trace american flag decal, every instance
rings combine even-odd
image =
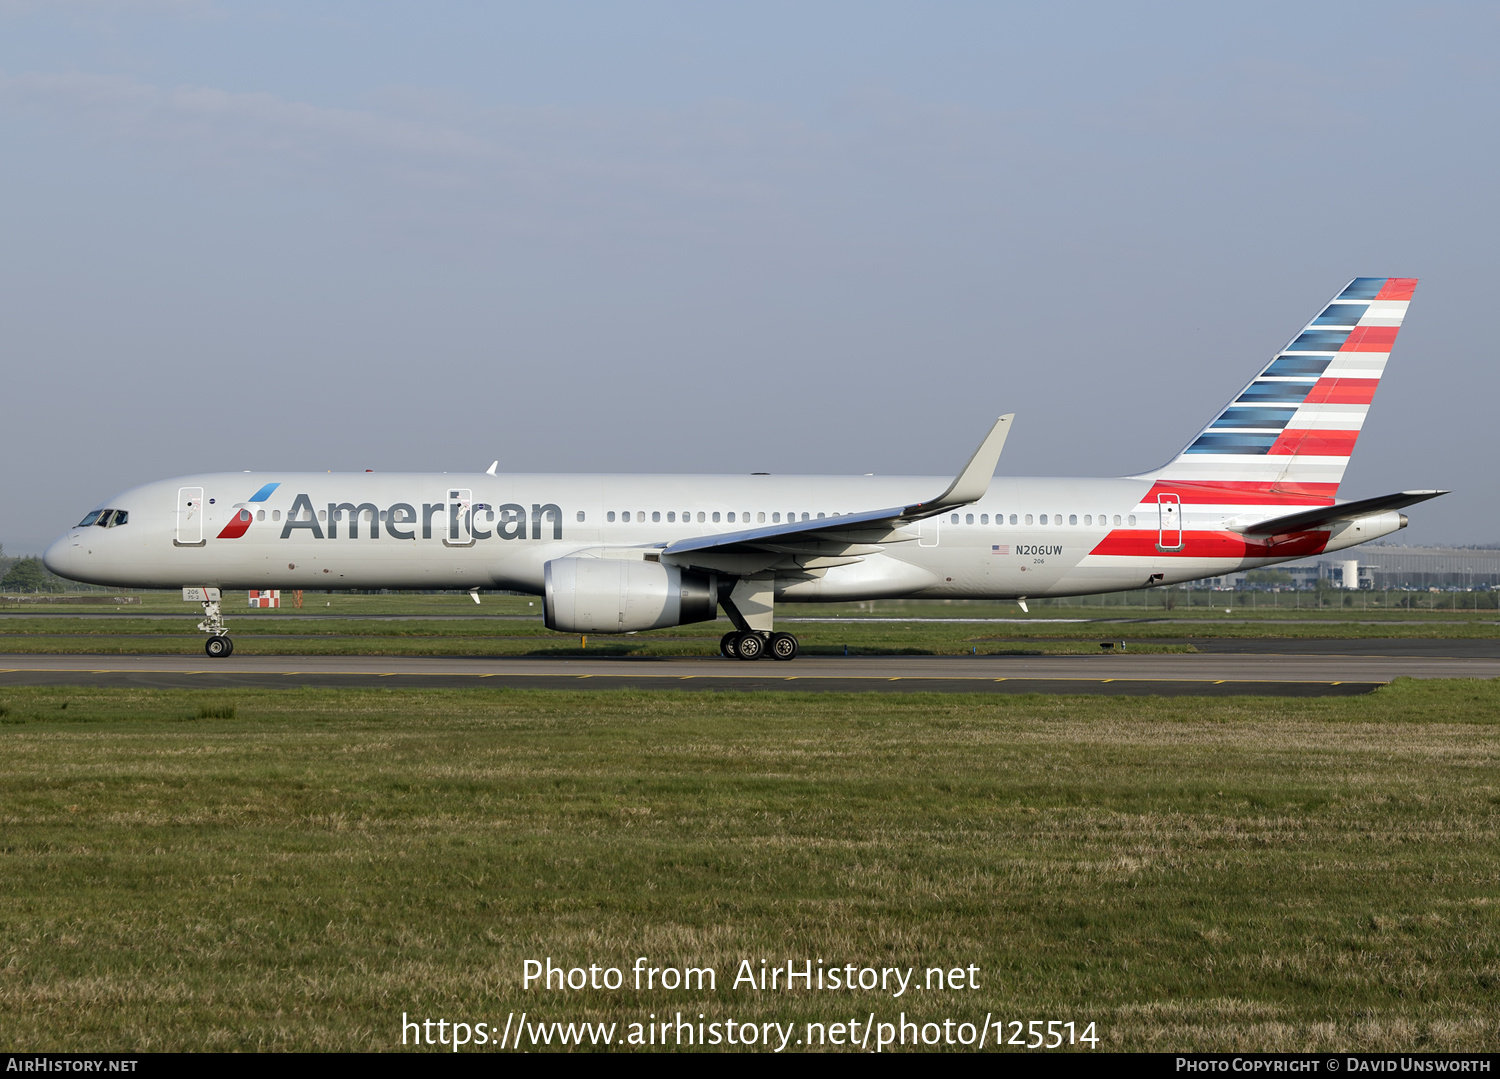
[[[1010,555],[1010,545],[992,545],[992,553],[1000,555]]]

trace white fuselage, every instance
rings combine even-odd
[[[130,587],[216,586],[225,589],[502,589],[541,594],[547,561],[590,549],[649,550],[681,539],[735,532],[790,519],[809,520],[919,502],[945,486],[943,477],[665,476],[316,473],[192,475],[133,488],[103,505],[129,514],[119,527],[75,527],[46,551],[46,564],[60,575],[83,582]],[[777,574],[774,595],[784,601],[836,601],[910,596],[996,598],[1090,594],[1198,579],[1367,541],[1400,527],[1399,514],[1385,514],[1355,531],[1333,529],[1277,552],[1246,545],[1225,523],[1244,519],[1245,505],[1182,504],[1164,526],[1150,479],[996,479],[981,501],[904,528],[852,558]],[[1163,526],[1182,531],[1164,538]]]

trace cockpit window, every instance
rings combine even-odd
[[[103,509],[90,512],[76,527],[80,528],[89,526],[108,527],[113,527],[127,523],[128,519],[128,512],[123,510]]]

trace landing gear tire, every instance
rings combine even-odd
[[[752,661],[760,659],[766,650],[766,640],[759,633],[753,632],[737,634],[734,646],[737,657],[742,660]]]
[[[738,658],[736,650],[736,640],[739,634],[733,631],[722,636],[720,643],[721,657],[733,659]]]
[[[769,652],[773,659],[780,661],[788,661],[793,659],[797,656],[799,649],[797,640],[793,635],[785,633],[775,633],[770,637]]]
[[[229,656],[233,650],[233,643],[228,637],[215,635],[208,638],[205,644],[205,652],[211,658],[221,658]]]

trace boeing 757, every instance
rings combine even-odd
[[[994,478],[1013,416],[1000,416],[956,478],[735,475],[556,475],[456,474],[213,473],[180,477],[131,488],[95,508],[44,552],[49,570],[78,582],[141,588],[184,587],[184,597],[203,603],[207,655],[220,658],[234,651],[220,606],[223,589],[250,589],[503,589],[541,596],[547,628],[573,634],[625,633],[713,620],[721,608],[735,627],[720,643],[726,658],[792,660],[799,642],[773,626],[778,604],[920,597],[1010,600],[1096,594],[1178,583],[1337,550],[1385,536],[1407,526],[1403,508],[1447,492],[1423,489],[1340,502],[1338,489],[1417,282],[1407,278],[1356,278],[1340,291],[1171,461],[1156,470],[1121,478]]]

